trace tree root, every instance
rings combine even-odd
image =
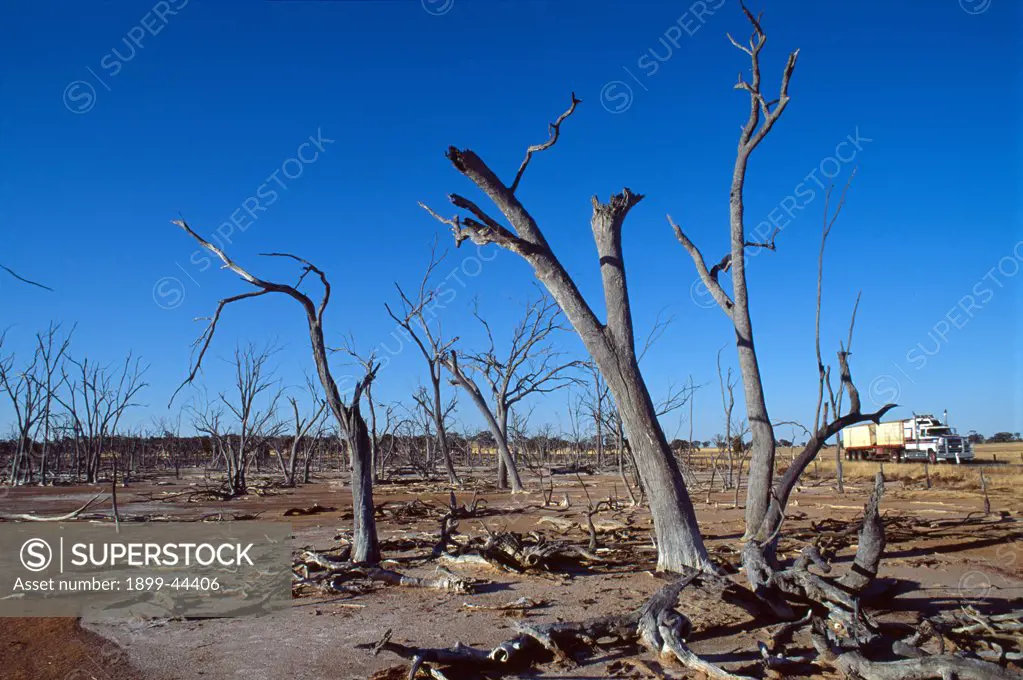
[[[826,634],[816,631],[812,635],[813,645],[820,655],[819,659],[827,663],[851,679],[878,680],[946,680],[952,678],[959,680],[1023,680],[1023,674],[1002,667],[994,663],[947,654],[921,656],[893,661],[871,661],[857,649],[846,650],[836,649],[829,643]]]
[[[884,476],[879,472],[859,530],[857,550],[851,568],[838,578],[830,577],[831,566],[814,545],[806,546],[789,569],[775,569],[765,543],[749,542],[741,554],[748,579],[756,594],[777,613],[787,614],[790,609],[788,598],[810,607],[803,619],[780,626],[772,636],[771,646],[760,644],[761,655],[767,668],[777,668],[811,660],[790,658],[780,651],[782,640],[807,623],[812,625],[811,639],[818,655],[814,662],[826,664],[853,680],[982,680],[1023,680],[1023,675],[1003,667],[1008,657],[996,641],[980,639],[982,633],[994,639],[1004,633],[1010,637],[1018,631],[1019,613],[986,618],[966,606],[952,622],[925,620],[909,638],[892,643],[882,635],[879,628],[861,608],[861,598],[875,580],[887,540],[879,506],[884,489]],[[998,663],[945,653],[945,635],[968,637],[973,644],[984,643],[991,649],[981,651],[993,656]],[[919,647],[921,641],[932,636],[938,638],[938,654],[928,654]],[[884,651],[885,655],[907,657],[896,660],[874,661],[866,653],[871,649]]]
[[[537,532],[531,532],[527,535],[510,532],[491,533],[484,539],[472,539],[465,546],[460,546],[457,553],[443,553],[439,556],[445,561],[453,562],[484,563],[501,570],[516,573],[559,571],[559,567],[566,563],[592,562],[603,563],[607,560],[589,549],[562,541],[551,540]]]
[[[458,575],[442,567],[438,567],[434,576],[428,577],[411,576],[376,566],[355,564],[347,560],[350,548],[340,558],[309,551],[300,551],[298,562],[294,565],[293,584],[296,588],[312,588],[323,592],[340,593],[360,592],[369,589],[371,581],[406,587],[427,588],[462,594],[474,593],[480,580]]]
[[[498,645],[490,650],[478,649],[459,643],[449,648],[418,648],[392,642],[390,629],[379,642],[356,646],[376,653],[388,651],[412,661],[412,675],[425,663],[433,663],[464,671],[513,671],[552,661],[569,665],[575,661],[569,652],[578,645],[594,646],[597,640],[611,640],[613,644],[624,646],[641,643],[662,658],[674,658],[684,666],[704,673],[707,677],[722,680],[750,680],[747,676],[735,675],[703,660],[689,649],[684,641],[691,627],[688,619],[674,609],[681,591],[699,576],[694,574],[673,581],[660,589],[638,610],[629,614],[598,617],[579,622],[558,622],[543,624],[515,624],[517,636]]]

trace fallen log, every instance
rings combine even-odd
[[[948,654],[933,655],[892,661],[871,661],[859,650],[837,650],[830,645],[825,634],[815,631],[811,637],[815,648],[820,654],[819,658],[844,674],[847,678],[877,680],[945,680],[952,677],[958,680],[1023,680],[1023,674],[1008,669],[991,662]]]
[[[414,577],[378,567],[362,570],[366,577],[371,580],[406,587],[412,587],[434,589],[463,594],[469,594],[475,592],[477,581],[469,577],[460,576],[442,567],[438,567],[434,577]]]
[[[544,624],[515,623],[517,636],[488,650],[474,648],[459,642],[448,648],[420,648],[392,642],[390,629],[377,643],[360,644],[355,647],[371,650],[374,655],[382,651],[388,651],[411,661],[413,674],[425,663],[435,663],[450,669],[465,672],[511,672],[553,661],[564,664],[573,662],[572,650],[579,646],[592,647],[597,639],[618,645],[642,644],[662,658],[673,658],[683,665],[717,680],[752,680],[748,676],[736,675],[702,659],[686,646],[685,639],[691,628],[689,620],[675,609],[680,592],[700,575],[695,573],[687,577],[676,579],[659,590],[641,607],[632,613],[598,617],[578,622],[556,622]]]
[[[57,522],[68,521],[76,518],[100,498],[105,492],[100,492],[79,508],[69,513],[58,516],[39,516],[27,513],[19,514],[6,514],[0,515],[0,519],[11,521],[53,522]]]

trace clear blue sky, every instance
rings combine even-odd
[[[195,245],[168,222],[181,214],[207,236],[234,214],[241,226],[230,235],[233,257],[264,277],[292,278],[286,264],[256,257],[261,251],[289,251],[314,260],[330,274],[336,293],[328,321],[333,341],[352,331],[360,348],[395,344],[383,303],[394,299],[391,281],[416,282],[435,234],[451,241],[415,204],[422,199],[447,214],[446,192],[474,193],[442,155],[448,145],[471,146],[509,181],[528,144],[539,142],[573,90],[584,100],[554,149],[534,159],[519,193],[596,309],[603,309],[589,223],[589,197],[629,187],[648,195],[626,224],[625,247],[638,329],[645,331],[663,308],[677,321],[644,362],[654,396],[690,375],[708,386],[697,396],[696,433],[704,439],[723,429],[714,361],[719,346],[734,365],[732,334],[725,317],[692,287],[695,269],[664,221],[669,212],[715,261],[725,252],[730,167],[748,99],[731,87],[748,61],[724,39],[749,33],[735,1],[424,0],[287,2],[170,0],[154,2],[10,3],[0,30],[2,262],[55,288],[52,293],[0,280],[0,320],[10,328],[8,351],[27,352],[32,334],[53,319],[78,324],[72,352],[114,362],[133,349],[150,363],[148,392],[132,423],[160,414],[188,367],[190,344],[219,297],[246,290],[234,277],[191,261]],[[852,368],[866,402],[896,395],[904,413],[948,409],[955,427],[986,432],[1023,429],[1021,183],[1020,4],[1011,0],[932,0],[813,3],[760,0],[769,38],[763,71],[768,92],[775,88],[788,49],[801,48],[787,112],[753,159],[746,190],[749,228],[772,218],[785,225],[775,253],[760,253],[749,264],[754,318],[772,418],[810,420],[816,392],[813,352],[813,301],[823,197],[813,177],[843,184],[853,166],[859,171],[827,251],[823,340],[829,358],[845,335],[856,292],[862,290]],[[262,299],[229,309],[215,342],[205,379],[213,391],[224,387],[224,359],[239,339],[280,340],[284,382],[298,386],[310,364],[301,315],[289,300]],[[533,281],[528,267],[509,254],[486,252],[481,274],[460,277],[457,299],[443,312],[444,326],[470,347],[480,339],[467,311],[474,296],[491,311],[498,332],[507,332]],[[423,376],[420,356],[406,350],[380,376],[383,399],[405,398]],[[564,394],[538,405],[532,424],[564,421]],[[451,253],[443,275],[462,264],[475,274],[474,249]],[[254,222],[245,215],[246,199],[266,195]],[[464,421],[480,422],[463,398]]]

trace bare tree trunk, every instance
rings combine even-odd
[[[565,314],[604,377],[621,414],[650,504],[658,545],[658,570],[681,571],[686,567],[713,569],[699,530],[692,504],[680,471],[656,415],[650,394],[639,370],[623,257],[621,231],[628,212],[643,198],[627,189],[615,194],[605,204],[593,196],[591,226],[599,258],[607,317],[605,324],[600,321],[552,250],[535,220],[514,194],[534,150],[529,151],[511,187],[504,184],[490,167],[472,150],[450,147],[447,154],[454,167],[485,193],[497,206],[514,231],[502,225],[473,202],[456,194],[449,197],[455,205],[473,216],[449,220],[430,210],[432,215],[452,228],[457,243],[468,238],[481,245],[495,243],[525,259]],[[580,101],[573,96],[571,106],[551,127],[551,140],[535,149],[548,149],[555,143],[560,126]]]
[[[380,561],[380,552],[375,521],[375,512],[372,493],[372,449],[368,429],[359,409],[359,404],[356,400],[350,408],[349,416],[346,428],[346,437],[353,453],[352,458],[353,528],[353,542],[352,561],[362,563],[375,563]]]
[[[372,393],[372,385],[367,385],[366,390],[367,403],[370,411],[370,423],[371,465],[372,476],[374,482],[377,480],[379,471],[378,467],[380,462],[378,453],[379,443],[377,429],[376,409]],[[305,483],[309,482],[309,466],[307,461],[305,472]]]
[[[637,467],[642,486],[648,497],[658,543],[658,570],[683,571],[683,567],[705,567],[709,565],[709,559],[698,531],[695,513],[680,471],[656,418],[654,407],[648,396],[644,405],[641,395],[633,392],[631,404],[637,408],[619,409]],[[630,403],[616,398],[616,404]]]
[[[465,390],[484,418],[495,440],[498,451],[499,460],[502,461],[507,472],[513,493],[519,493],[525,491],[516,467],[509,450],[505,434],[485,400],[477,385],[467,377],[458,365],[456,352],[452,351],[444,360],[444,364],[451,374],[456,383]],[[502,417],[507,428],[507,413],[503,412]]]
[[[225,266],[258,290],[221,299],[208,327],[201,338],[202,344],[189,376],[183,385],[192,381],[198,373],[204,355],[212,340],[221,311],[228,304],[270,293],[284,294],[298,302],[305,312],[313,357],[327,404],[348,441],[352,458],[353,514],[355,526],[352,555],[354,560],[364,562],[379,562],[380,554],[375,522],[372,483],[372,450],[365,421],[361,414],[359,404],[364,390],[374,380],[378,366],[370,365],[364,378],[356,384],[350,405],[345,404],[330,370],[323,332],[323,316],[330,298],[331,287],[324,272],[309,262],[293,255],[277,253],[272,255],[293,260],[303,265],[304,274],[312,273],[319,278],[324,290],[319,306],[296,287],[258,279],[232,261],[224,252],[201,237],[182,220],[173,222],[220,259]]]
[[[433,411],[437,446],[443,459],[449,483],[461,487],[461,482],[454,467],[446,435],[446,430],[444,421],[445,413],[441,398],[440,385],[440,367],[435,363],[430,365],[434,407]]]
[[[836,464],[836,472],[838,493],[845,494],[844,481],[843,456],[843,446],[840,440],[836,444],[835,456]]]
[[[496,484],[499,489],[506,489],[509,485],[509,480],[508,469],[505,463],[505,457],[499,453],[495,458],[497,463],[496,476]]]
[[[799,51],[791,53],[786,63],[777,100],[768,105],[760,90],[761,82],[759,55],[766,39],[757,20],[746,10],[755,30],[749,49],[738,46],[751,57],[752,82],[747,83],[740,77],[739,89],[745,89],[750,95],[749,115],[741,131],[731,184],[729,210],[730,252],[721,262],[708,270],[703,255],[678,226],[673,224],[676,236],[692,257],[702,280],[717,303],[734,324],[739,369],[743,383],[747,419],[751,430],[752,450],[748,474],[745,539],[751,538],[761,527],[769,507],[774,473],[775,439],[766,404],[754,342],[745,269],[745,249],[752,246],[774,250],[774,239],[779,230],[775,231],[767,242],[748,241],[744,223],[744,187],[749,159],[753,151],[768,134],[789,103],[788,87]],[[723,289],[717,278],[719,272],[730,268],[732,278],[732,299]]]
[[[363,390],[371,383],[375,376],[375,368],[371,366],[364,379],[357,384],[350,405],[346,407],[341,399],[337,386],[330,372],[320,318],[309,313],[308,317],[311,342],[315,364],[328,404],[344,432],[351,456],[353,507],[353,542],[352,559],[357,562],[376,563],[380,561],[380,552],[375,521],[375,512],[373,500],[372,448],[365,420],[361,414],[360,401]],[[321,310],[327,301],[325,297]],[[310,313],[311,304],[306,310]]]
[[[736,289],[736,308],[740,297],[736,271],[742,271],[742,296],[744,313],[735,315],[739,367],[742,378],[747,416],[750,428],[752,452],[747,475],[746,530],[745,538],[750,538],[762,524],[768,510],[773,482],[775,449],[774,431],[769,418],[754,347],[748,308],[745,298],[746,292],[745,275],[742,267],[733,267],[733,285]],[[738,218],[741,222],[741,199]],[[740,262],[744,259],[740,257],[735,261]]]
[[[508,457],[500,455],[496,456],[497,460],[497,487],[503,489],[509,488],[510,483],[509,464],[514,470],[514,475],[518,477],[517,466],[509,451]],[[508,422],[509,414],[507,408],[498,400],[495,405],[495,419],[501,434],[501,439],[507,448],[508,437],[507,435],[508,429]]]
[[[630,499],[630,503],[634,506],[639,505],[639,500],[635,494],[627,478],[625,471],[626,446],[625,445],[623,425],[620,415],[616,412],[615,416],[616,434],[616,448],[617,468],[619,477]]]

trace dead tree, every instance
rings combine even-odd
[[[6,393],[14,411],[16,444],[10,470],[10,483],[15,486],[31,480],[31,454],[34,443],[32,434],[43,415],[43,390],[34,376],[39,363],[39,353],[37,349],[28,365],[19,370],[15,366],[15,354],[0,358],[0,385]],[[3,346],[6,333],[0,335],[0,347]]]
[[[591,374],[590,390],[579,397],[574,404],[570,402],[569,407],[570,422],[577,440],[579,433],[578,415],[584,412],[593,420],[596,440],[598,468],[603,458],[605,430],[613,438],[615,447],[615,459],[618,475],[633,505],[637,505],[640,501],[626,475],[626,458],[627,454],[626,437],[623,422],[612,397],[608,386],[596,365],[591,362],[587,364]]]
[[[496,419],[481,390],[475,381],[463,371],[458,361],[458,356],[456,350],[451,350],[444,360],[444,365],[451,374],[453,383],[463,388],[466,392],[483,417],[494,440],[498,453],[499,460],[503,460],[512,492],[519,493],[524,491],[520,476],[509,448],[505,433]]]
[[[723,442],[727,461],[727,474],[723,476],[723,490],[730,489],[735,479],[734,464],[734,454],[735,450],[732,432],[734,423],[732,416],[735,403],[734,390],[736,384],[733,380],[732,368],[728,367],[727,378],[722,371],[721,360],[721,351],[719,350],[717,357],[717,366],[726,431]]]
[[[432,407],[428,410],[433,415],[437,449],[444,462],[449,483],[457,486],[461,484],[451,458],[443,414],[444,410],[441,391],[443,357],[456,339],[444,340],[439,321],[433,329],[430,324],[434,317],[433,310],[437,303],[436,291],[429,288],[433,273],[444,257],[436,255],[436,244],[434,244],[428,266],[414,297],[409,297],[399,284],[395,283],[401,302],[399,313],[395,313],[390,306],[385,304],[387,312],[413,341],[422,354],[427,364],[431,387]]]
[[[233,303],[273,293],[286,295],[297,302],[304,311],[310,336],[312,354],[327,403],[347,443],[352,456],[353,528],[354,535],[352,557],[357,562],[378,562],[380,558],[372,494],[372,458],[369,432],[361,412],[360,402],[365,388],[374,379],[378,365],[371,366],[363,378],[356,383],[351,401],[347,405],[341,396],[329,366],[323,330],[323,317],[330,298],[331,288],[326,275],[322,270],[305,260],[290,254],[271,253],[267,256],[288,258],[302,264],[302,272],[295,286],[263,280],[254,276],[231,260],[226,253],[201,237],[183,219],[173,222],[223,262],[224,266],[256,289],[219,300],[214,314],[197,342],[198,352],[190,373],[182,385],[191,383],[199,372],[202,360],[211,342],[221,315],[225,307]],[[323,287],[323,294],[319,304],[315,304],[299,287],[309,274],[317,275]]]
[[[186,443],[181,436],[181,422],[182,414],[180,410],[175,418],[165,417],[154,418],[153,422],[154,430],[161,438],[162,451],[158,452],[166,456],[168,463],[173,467],[176,479],[180,479],[180,471],[182,464],[186,462],[184,450]]]
[[[218,403],[213,403],[203,394],[186,407],[191,415],[191,423],[195,431],[200,435],[209,439],[211,446],[210,456],[205,471],[207,475],[210,467],[218,467],[221,460],[225,471],[229,469],[228,456],[227,428],[224,424],[224,408]]]
[[[768,413],[754,340],[745,267],[747,249],[775,250],[776,229],[769,237],[758,235],[763,241],[751,240],[747,235],[744,217],[744,189],[749,159],[777,122],[790,101],[788,90],[798,55],[798,49],[790,54],[783,70],[778,98],[770,101],[763,93],[761,83],[760,54],[767,40],[759,19],[743,6],[744,12],[753,29],[748,45],[742,45],[729,36],[729,41],[751,59],[751,77],[748,82],[741,74],[735,88],[747,92],[750,99],[750,112],[740,134],[730,191],[730,251],[715,264],[709,267],[700,249],[668,215],[668,220],[677,238],[690,255],[702,281],[720,308],[733,323],[748,423],[751,431],[752,450],[749,466],[746,508],[746,540],[756,536],[762,539],[772,534],[771,523],[766,521],[774,506],[772,499],[777,493],[774,482],[775,434]],[[816,430],[804,452],[812,460],[828,438],[850,424],[879,419],[892,405],[874,414],[860,414],[858,397],[847,414]],[[848,374],[844,349],[839,358],[843,368],[843,385],[849,388],[852,403],[852,383],[844,378]],[[727,292],[719,279],[719,274],[731,272],[731,293]],[[788,469],[792,474],[801,469],[794,465]]]
[[[605,430],[614,438],[618,473],[633,505],[637,505],[645,493],[635,457],[627,435],[622,415],[610,393],[608,385],[591,361],[590,370],[594,372],[593,391],[581,397],[579,405],[595,417],[601,415],[601,421],[597,425],[598,437],[602,437]],[[655,417],[660,418],[684,406],[692,397],[696,388],[691,379],[679,387],[670,382],[663,398],[654,404]],[[636,359],[640,362],[672,323],[674,318],[658,315]],[[627,466],[633,473],[635,486],[640,487],[638,497],[626,475]],[[694,483],[693,479],[685,477],[686,471],[682,470],[686,483]],[[603,446],[602,440],[597,446]]]
[[[685,643],[693,625],[688,617],[676,609],[680,593],[698,578],[696,573],[677,578],[663,586],[635,611],[592,618],[576,622],[518,623],[513,626],[518,635],[490,649],[479,649],[459,643],[449,648],[420,648],[392,642],[390,629],[379,642],[356,646],[374,652],[387,651],[412,661],[409,678],[415,677],[425,663],[444,667],[454,677],[469,677],[482,673],[500,675],[522,672],[542,663],[553,662],[568,664],[574,661],[572,654],[575,648],[593,646],[598,639],[603,647],[608,644],[628,648],[640,644],[660,658],[676,660],[684,666],[716,680],[752,680],[747,676],[733,674],[699,657]],[[444,671],[430,667],[431,677],[449,677]]]
[[[98,481],[101,469],[102,456],[111,440],[116,434],[121,418],[128,409],[138,405],[133,400],[148,384],[143,379],[146,368],[141,365],[141,360],[129,354],[117,372],[92,362],[87,358],[80,361],[71,358],[61,367],[62,381],[67,389],[56,392],[54,397],[67,412],[74,434],[76,450],[76,475],[81,477],[84,462],[85,480],[90,483]]]
[[[530,147],[511,184],[505,184],[482,158],[471,150],[450,147],[446,153],[453,166],[491,200],[511,226],[505,226],[472,201],[455,193],[449,197],[454,206],[470,214],[446,218],[425,207],[435,218],[451,227],[457,245],[468,239],[479,245],[495,244],[523,258],[531,265],[537,278],[557,302],[605,378],[620,409],[649,497],[658,545],[658,569],[677,571],[686,566],[710,567],[710,561],[698,528],[693,506],[680,471],[656,415],[655,407],[638,366],[630,300],[626,283],[621,234],[626,216],[644,197],[626,188],[603,202],[593,196],[591,226],[598,252],[606,307],[606,322],[601,322],[547,242],[538,223],[515,193],[534,154],[550,149],[558,140],[561,126],[581,102],[573,94],[570,107],[551,125],[549,140]]]
[[[473,314],[486,332],[488,346],[482,351],[465,355],[474,374],[482,379],[490,388],[492,415],[500,431],[500,437],[508,441],[508,421],[512,408],[530,395],[551,393],[578,381],[569,372],[581,366],[582,362],[564,359],[550,342],[557,333],[568,329],[562,323],[563,318],[556,302],[541,292],[537,298],[526,303],[524,315],[514,328],[508,350],[499,354],[491,326],[480,313],[478,304],[474,304]],[[517,470],[510,469],[502,457],[498,457],[498,487],[506,488],[508,475],[518,475]],[[516,466],[513,456],[510,465]]]
[[[702,253],[677,225],[672,224],[678,239],[691,255],[701,279],[717,303],[733,323],[740,371],[744,388],[744,398],[753,444],[746,511],[747,537],[759,527],[767,511],[774,470],[775,439],[768,414],[754,342],[745,269],[745,248],[775,248],[776,230],[767,241],[760,242],[747,239],[744,218],[744,185],[750,156],[770,131],[789,103],[788,88],[799,50],[791,53],[784,69],[779,98],[769,102],[761,92],[760,53],[767,39],[758,20],[744,7],[744,11],[754,28],[748,47],[741,45],[729,36],[733,45],[751,57],[752,65],[751,81],[747,82],[740,76],[735,88],[747,91],[750,96],[750,113],[741,133],[733,173],[730,195],[730,251],[719,262],[708,269]],[[718,279],[718,274],[729,271],[732,278],[732,296],[727,294]]]
[[[61,338],[61,324],[51,323],[45,332],[36,334],[37,355],[39,359],[38,370],[29,376],[36,382],[38,391],[42,394],[41,416],[36,439],[41,437],[40,460],[40,483],[45,486],[47,479],[49,453],[56,415],[54,411],[54,396],[62,381],[57,379],[57,373],[69,348],[74,328]]]
[[[326,402],[319,398],[314,387],[310,383],[308,392],[313,399],[312,406],[314,410],[309,416],[303,418],[298,404],[298,400],[293,397],[288,398],[293,414],[293,431],[289,447],[287,464],[285,464],[282,456],[278,456],[285,479],[285,484],[292,487],[296,485],[297,479],[296,475],[299,451],[310,432],[314,432],[314,440],[318,439],[318,434],[323,431],[322,420],[326,410]],[[308,481],[309,464],[312,457],[307,443],[305,457],[303,483]]]
[[[599,470],[603,467],[604,459],[604,418],[610,411],[612,407],[609,389],[598,368],[595,364],[590,361],[587,365],[592,390],[582,401],[588,410],[594,424],[596,443],[596,465]]]
[[[379,476],[393,456],[396,444],[396,438],[394,434],[400,422],[397,412],[398,407],[394,403],[382,404],[383,412],[382,427],[378,426],[379,421],[376,415],[376,407],[367,397],[367,402],[371,404],[371,411],[373,426],[371,431],[373,446],[372,446],[375,476]]]
[[[426,449],[422,471],[425,476],[430,476],[434,469],[434,465],[440,446],[441,439],[437,435],[437,425],[439,421],[444,432],[443,446],[448,448],[448,439],[447,434],[452,415],[457,407],[457,398],[454,394],[447,403],[440,403],[440,411],[437,411],[436,393],[422,385],[413,393],[412,398],[418,409],[411,411],[412,419],[420,428],[425,435],[424,440]],[[450,462],[453,470],[453,463],[449,448],[445,457],[445,463]],[[457,485],[461,482],[451,482],[449,477],[449,484]],[[431,439],[434,446],[431,450]]]
[[[234,433],[223,436],[223,455],[227,470],[227,485],[231,496],[247,494],[247,472],[252,461],[269,441],[281,433],[283,426],[277,419],[277,406],[282,392],[271,368],[266,365],[274,351],[269,347],[259,349],[251,344],[236,348],[233,359],[234,377],[233,393],[230,397],[225,393],[219,394],[218,400],[234,417]]]
[[[391,429],[394,412],[394,405],[385,405],[384,420],[384,427],[382,431],[378,429],[377,404],[373,395],[373,383],[369,382],[364,388],[369,418],[369,431],[371,450],[371,469],[374,482],[378,480],[382,467],[380,444],[381,440]],[[351,356],[360,366],[365,375],[377,364],[375,351],[365,355],[359,354],[354,347],[354,339],[349,336],[341,350]],[[307,464],[305,481],[308,482],[308,466]]]

